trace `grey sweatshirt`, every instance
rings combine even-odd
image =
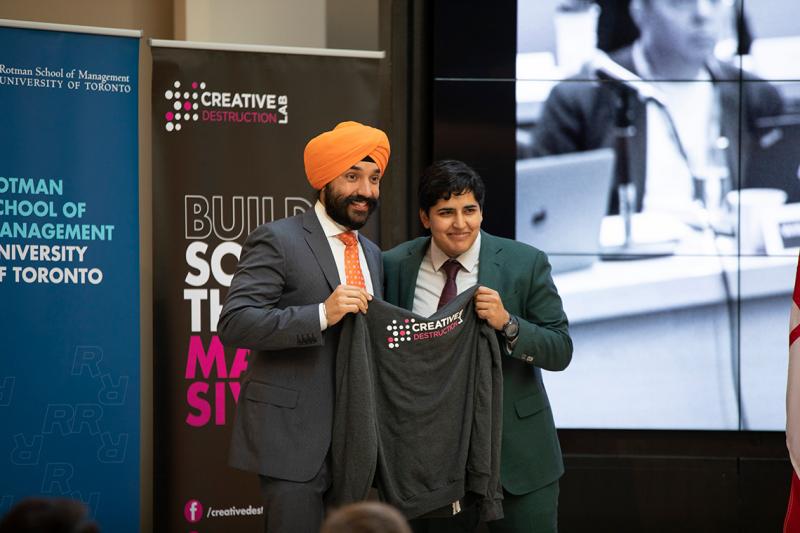
[[[344,321],[337,354],[335,411],[332,441],[333,501],[338,505],[364,499],[374,480],[383,499],[398,508],[410,519],[455,502],[469,492],[478,497],[483,520],[495,520],[503,517],[499,476],[502,412],[502,388],[501,355],[495,331],[474,314],[473,288],[464,292],[431,317],[425,318],[382,301],[372,300],[367,315],[351,314]]]

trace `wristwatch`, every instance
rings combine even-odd
[[[519,333],[519,324],[518,320],[515,316],[510,314],[510,317],[507,323],[502,326],[502,333],[508,342],[512,342],[511,341],[515,340]]]

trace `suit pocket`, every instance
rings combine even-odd
[[[296,407],[299,394],[298,391],[254,381],[251,381],[247,387],[246,398],[255,402],[264,403],[287,408],[292,409]]]
[[[533,415],[539,412],[549,405],[548,403],[546,395],[539,392],[519,399],[514,402],[516,412],[519,418],[525,418]]]

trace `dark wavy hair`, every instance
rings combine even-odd
[[[482,211],[483,210],[485,187],[483,180],[477,172],[465,163],[457,160],[441,160],[433,163],[422,172],[418,191],[419,207],[428,214],[431,207],[437,203],[440,199],[449,200],[452,195],[460,195],[472,192]]]

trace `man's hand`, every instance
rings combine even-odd
[[[339,322],[343,317],[347,313],[367,312],[368,303],[373,297],[359,286],[339,285],[329,297],[324,302],[325,313],[328,326],[331,326]]]
[[[481,286],[475,292],[474,300],[476,311],[479,318],[485,319],[492,328],[499,331],[510,319],[510,315],[504,307],[500,296],[498,292],[487,287]]]

